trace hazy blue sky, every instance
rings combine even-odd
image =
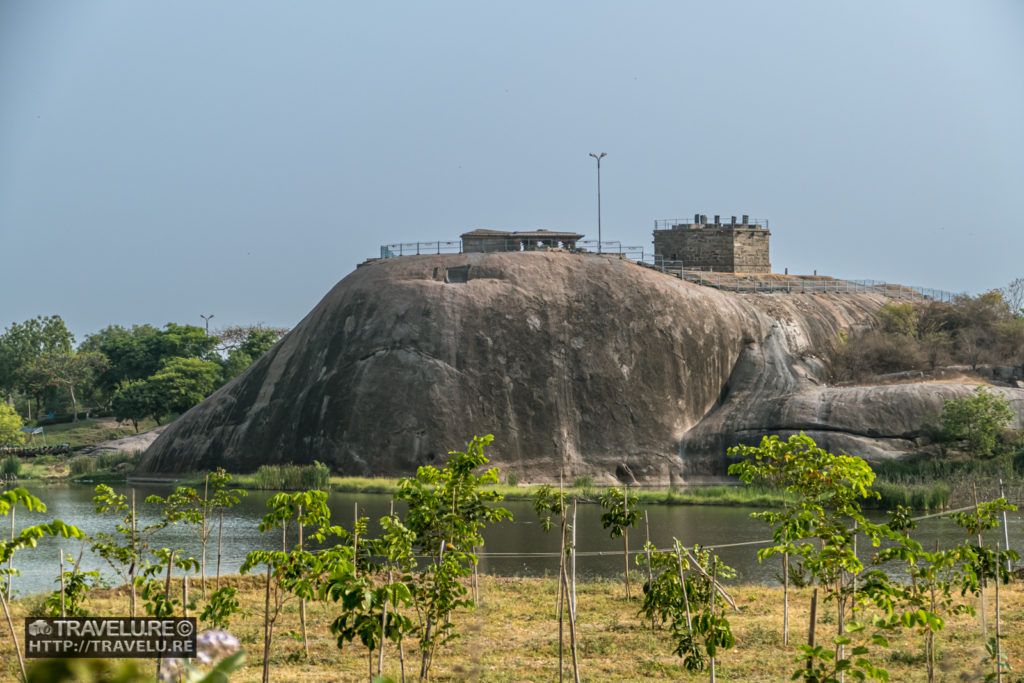
[[[254,322],[293,327],[338,280],[389,242],[449,239],[475,227],[571,229],[596,237],[595,165],[588,152],[602,152],[603,237],[650,247],[653,220],[703,213],[769,218],[774,269],[886,280],[974,293],[1005,285],[1024,270],[1024,1],[763,2],[373,2],[0,0],[0,327],[39,314],[60,314],[80,337],[110,323],[202,323],[200,313],[214,313],[213,327]]]

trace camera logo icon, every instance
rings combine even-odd
[[[31,636],[50,635],[53,633],[53,628],[50,624],[43,620],[38,620],[28,624],[28,631]]]

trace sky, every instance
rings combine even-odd
[[[773,270],[895,282],[977,294],[1003,285],[1024,274],[1024,2],[1013,0],[772,1],[365,2],[242,0],[156,2],[0,0],[0,328],[39,315],[60,315],[79,339],[110,324],[205,324],[200,315],[214,315],[210,328],[252,324],[292,327],[342,278],[387,243],[450,240],[473,228],[571,230],[597,237],[596,153],[607,153],[601,164],[602,237],[650,250],[654,220],[704,214],[747,215],[770,220]]]

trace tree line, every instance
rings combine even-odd
[[[16,409],[28,422],[46,415],[71,411],[71,421],[76,421],[82,409],[130,421],[138,432],[138,421],[152,417],[159,424],[166,416],[184,412],[241,372],[273,346],[288,330],[255,326],[226,328],[211,334],[197,326],[168,323],[161,329],[147,324],[130,326],[112,325],[86,336],[79,345],[59,315],[41,316],[8,326],[0,336],[0,391],[7,400],[3,415],[10,419]]]
[[[842,336],[824,353],[831,381],[862,381],[876,375],[916,370],[930,370],[953,364],[970,366],[973,370],[983,365],[1024,366],[1024,278],[1018,278],[1006,287],[973,297],[965,295],[956,297],[951,301],[888,302],[877,311],[872,329],[855,331]]]

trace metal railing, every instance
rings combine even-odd
[[[464,253],[464,246],[461,240],[456,241],[442,241],[395,243],[380,246],[380,258],[385,259],[411,255],[424,255],[454,253]],[[581,240],[576,242],[576,248],[565,250],[574,252],[585,251],[595,253],[613,254],[636,261],[643,261],[649,257],[642,246],[623,245],[618,241],[601,241],[599,249],[597,240]],[[559,247],[554,247],[526,244],[520,239],[494,237],[481,240],[475,243],[474,253],[484,252],[488,253],[501,252],[541,251]]]
[[[462,249],[461,241],[434,241],[428,242],[396,243],[380,246],[380,258],[393,258],[398,256],[427,254],[460,253]]]
[[[684,268],[681,261],[655,259],[650,263],[639,264],[696,284],[726,291],[753,293],[843,294],[875,293],[894,299],[914,301],[941,301],[948,302],[959,295],[949,291],[870,280],[820,279],[802,279],[797,277],[784,279],[759,279],[755,276],[739,276],[729,273],[720,273]]]
[[[742,223],[738,219],[734,226],[732,222],[732,216],[730,216],[724,221],[720,215],[720,222],[716,224],[710,219],[705,223],[699,224],[703,227],[740,227],[744,226],[751,227],[760,227],[764,229],[769,229],[769,219],[748,218],[747,223]],[[694,225],[694,215],[686,218],[668,219],[658,219],[654,221],[654,230],[667,230],[679,225]]]
[[[683,261],[660,259],[645,251],[642,246],[629,246],[613,240],[600,242],[600,252],[632,260],[639,265],[665,273],[696,284],[726,291],[746,293],[854,294],[874,293],[898,300],[951,302],[956,297],[965,295],[939,289],[911,286],[874,280],[820,279],[802,279],[798,277],[783,279],[759,279],[755,276],[743,276],[684,267]],[[463,253],[463,246],[461,240],[397,243],[380,246],[382,259],[411,255]],[[524,246],[520,240],[504,240],[498,245],[499,237],[491,241],[493,248],[483,245],[484,252],[523,252]],[[598,240],[579,240],[575,251],[598,252]],[[536,247],[537,251],[548,247]]]
[[[624,246],[618,241],[606,241],[602,240],[599,249],[597,240],[579,240],[576,245],[585,249],[589,252],[599,252],[605,254],[614,254],[640,262],[645,260],[647,256],[642,246]]]

